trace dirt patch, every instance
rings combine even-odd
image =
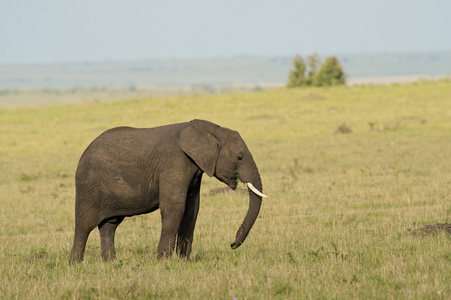
[[[345,123],[342,123],[337,129],[335,132],[335,134],[346,134],[351,133],[353,132],[352,128]]]
[[[439,232],[443,232],[449,234],[451,234],[451,224],[447,223],[436,223],[438,224],[426,225],[421,228],[413,230],[412,229],[408,229],[409,233],[415,236],[429,236],[437,234]]]

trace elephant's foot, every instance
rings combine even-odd
[[[82,262],[84,257],[83,256],[83,255],[71,253],[69,261],[69,264],[72,265]]]
[[[160,253],[160,251],[157,255],[157,259],[162,260],[166,259],[170,259],[172,256],[172,252],[171,254],[166,252]]]
[[[177,245],[177,254],[182,258],[189,260],[190,255],[191,251],[192,242],[188,239],[182,239],[178,238],[181,240]]]
[[[116,260],[116,257],[115,250],[113,250],[110,249],[102,251],[102,260],[106,262],[108,261],[112,261]]]

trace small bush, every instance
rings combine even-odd
[[[309,84],[305,77],[306,67],[305,63],[303,59],[300,55],[296,55],[294,59],[293,60],[294,69],[291,70],[289,74],[289,81],[287,86],[290,87],[296,87],[305,85]]]
[[[321,66],[314,76],[313,85],[318,86],[324,86],[341,85],[345,84],[345,75],[343,70],[339,61],[336,57],[329,57]]]
[[[318,54],[314,54],[307,57],[307,67],[303,59],[300,55],[296,55],[293,61],[294,68],[290,72],[288,76],[289,78],[288,87],[313,86],[320,86],[345,85],[345,74],[339,60],[333,56],[327,58],[322,64]]]
[[[312,85],[314,83],[314,79],[316,74],[318,70],[321,65],[321,61],[319,55],[315,53],[316,54],[311,55],[307,57],[308,71],[308,81],[309,85]]]

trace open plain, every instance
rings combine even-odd
[[[326,88],[280,89],[239,93],[166,97],[157,96],[98,103],[0,108],[0,299],[334,299],[449,299],[451,295],[451,235],[447,229],[451,220],[451,81],[446,79],[405,84],[349,86]],[[249,201],[243,185],[233,192],[214,178],[204,177],[201,193],[201,203],[190,262],[181,259],[157,260],[156,255],[161,225],[159,212],[128,218],[119,226],[116,236],[117,260],[108,264],[101,261],[98,229],[91,233],[83,263],[72,266],[68,264],[74,229],[74,174],[80,156],[89,143],[106,129],[117,126],[152,127],[165,124],[188,121],[195,118],[205,119],[238,131],[246,142],[259,168],[266,194],[259,217],[244,244],[238,250],[230,250],[230,245],[247,209]]]

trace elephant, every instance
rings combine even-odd
[[[248,148],[238,132],[220,126],[208,121],[198,119],[187,122],[151,128],[118,127],[107,130],[91,142],[80,158],[75,177],[76,192],[75,201],[75,229],[73,245],[70,256],[70,264],[83,261],[87,239],[90,233],[95,227],[99,228],[102,261],[114,260],[116,256],[114,241],[116,229],[125,217],[149,213],[160,208],[162,225],[157,258],[170,258],[175,250],[179,256],[189,259],[192,247],[194,230],[199,208],[201,180],[204,172],[209,176],[215,177],[235,191],[239,179],[248,186],[249,208],[230,248],[236,249],[244,242],[258,215],[261,207],[263,194],[262,183],[258,169]]]

